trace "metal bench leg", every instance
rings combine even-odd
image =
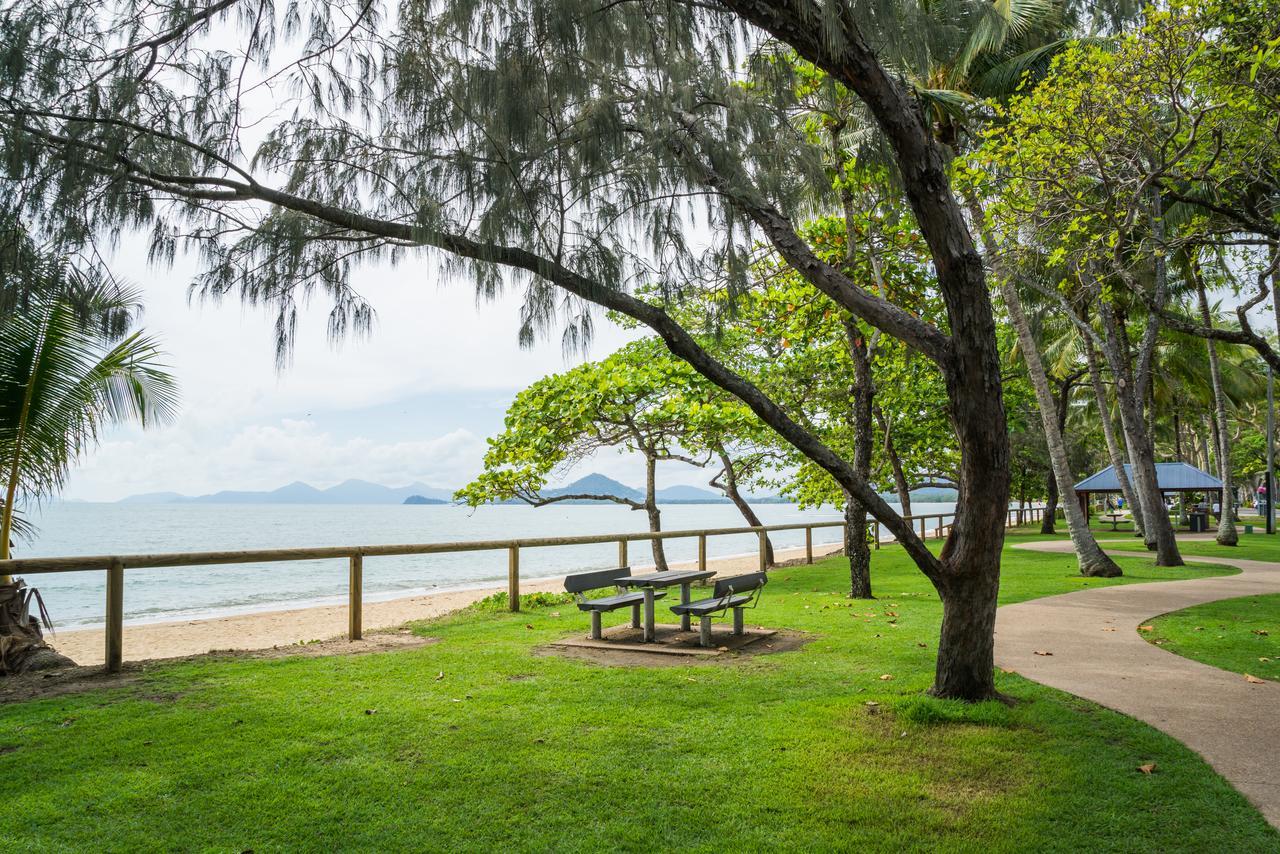
[[[591,611],[591,638],[598,640],[602,639],[601,612],[597,611]]]
[[[733,608],[733,634],[739,636],[744,634],[744,616],[742,608]]]
[[[712,647],[711,634],[711,618],[709,615],[700,617],[700,643],[702,647]]]
[[[632,606],[632,629],[641,629],[641,607],[640,603],[637,603]]]

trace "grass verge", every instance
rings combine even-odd
[[[1226,670],[1280,682],[1280,593],[1236,598],[1207,603],[1164,615],[1150,622],[1154,630],[1142,634],[1149,641],[1162,646],[1165,650]]]
[[[200,661],[154,667],[128,688],[0,706],[0,775],[6,782],[0,834],[9,850],[551,850],[839,850],[964,851],[1277,850],[1280,838],[1250,805],[1188,749],[1148,726],[1011,674],[998,674],[999,688],[1018,703],[967,705],[927,699],[940,613],[937,596],[898,548],[884,548],[873,559],[876,602],[846,600],[847,566],[837,559],[776,572],[750,622],[811,633],[813,640],[798,651],[716,664],[655,669],[599,666],[536,653],[549,640],[586,630],[586,616],[555,601],[517,615],[480,607],[413,628],[440,641],[414,650],[362,656]],[[1078,577],[1071,556],[1008,551],[1001,600],[1016,601],[1112,582]],[[1122,558],[1126,583],[1223,571],[1196,567],[1157,571],[1145,557]]]

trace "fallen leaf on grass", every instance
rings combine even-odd
[[[878,678],[882,681],[892,681],[894,678],[894,676],[890,674],[883,674]]]
[[[1149,632],[1154,630],[1154,625],[1143,625],[1138,627],[1138,631],[1144,631]]]
[[[526,624],[525,628],[531,630],[535,629],[533,628],[535,627],[531,624]]]
[[[1253,633],[1260,636],[1268,636],[1270,631],[1262,629],[1253,630]]]
[[[1148,763],[1138,766],[1137,770],[1144,774],[1151,775],[1156,769],[1156,763]]]
[[[1052,656],[1053,652],[1040,650],[1035,650],[1034,654],[1038,656]]]
[[[1203,626],[1198,626],[1194,628],[1194,631],[1201,631],[1205,630]]]
[[[1245,676],[1247,682],[1255,684],[1265,684],[1266,680],[1262,679],[1246,673]]]
[[[916,645],[921,648],[927,648],[927,644],[922,642],[918,642]]]
[[[1003,668],[1002,666],[1001,671],[1006,674],[1016,674],[1016,670],[1008,668]]]
[[[435,678],[435,681],[439,681],[443,679],[445,674],[441,670]]]
[[[1266,657],[1259,657],[1258,661],[1263,662],[1270,662],[1272,658]]]
[[[373,715],[377,713],[377,709],[367,709],[363,711],[365,715]]]
[[[560,617],[561,613],[557,611],[555,612],[551,612],[548,616],[555,617]]]

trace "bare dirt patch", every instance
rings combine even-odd
[[[288,645],[259,650],[216,650],[198,655],[124,662],[121,673],[109,674],[99,665],[71,667],[48,671],[0,677],[0,705],[98,690],[126,687],[137,684],[149,670],[178,663],[233,659],[253,660],[302,657],[307,658],[346,655],[360,655],[414,649],[439,642],[439,638],[418,636],[406,629],[366,634],[363,639],[353,642],[343,638]],[[177,696],[151,694],[146,697],[156,702],[172,701]]]
[[[589,662],[605,666],[662,668],[680,666],[730,666],[744,660],[761,656],[794,651],[799,649],[817,637],[811,634],[793,631],[777,630],[769,637],[735,650],[727,650],[718,655],[698,656],[675,655],[640,651],[628,648],[609,648],[601,646],[559,646],[551,644],[536,648],[533,654],[543,656],[556,656]]]

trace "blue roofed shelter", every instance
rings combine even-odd
[[[1221,507],[1223,486],[1220,479],[1186,463],[1180,462],[1156,463],[1157,486],[1162,493],[1218,493]],[[1074,489],[1084,511],[1088,514],[1090,494],[1121,493],[1120,482],[1112,465],[1104,469],[1077,483]],[[1124,464],[1125,472],[1131,483],[1133,478],[1132,464]]]

